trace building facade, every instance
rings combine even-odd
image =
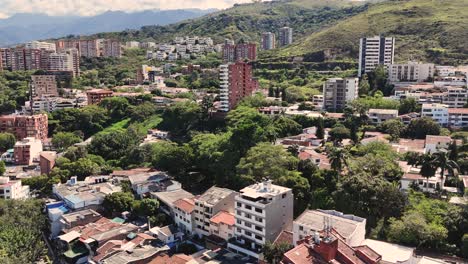
[[[252,185],[242,189],[235,199],[235,237],[229,240],[228,248],[236,252],[248,255],[255,258],[259,258],[262,251],[263,247],[267,241],[274,241],[282,230],[292,228],[293,216],[293,205],[294,197],[291,189],[272,184],[270,180],[264,182]]]
[[[225,62],[235,62],[241,60],[248,60],[252,61],[256,60],[257,56],[257,47],[255,43],[238,43],[240,44],[232,45],[228,44],[224,45],[223,50],[223,58]]]
[[[376,37],[362,38],[360,39],[359,62],[359,66],[358,73],[360,78],[364,73],[372,72],[378,65],[385,65],[387,68],[389,65],[394,63],[394,55],[395,39],[392,37],[386,37],[374,36]]]
[[[17,140],[21,140],[28,137],[33,137],[37,139],[43,140],[43,141],[47,139],[48,129],[48,119],[46,114],[37,114],[29,116],[25,115],[8,115],[0,116],[0,132],[6,132],[14,134]]]
[[[293,40],[293,29],[289,27],[284,27],[279,29],[279,45],[282,46],[286,46],[292,44]]]
[[[448,106],[443,104],[434,103],[432,104],[423,104],[422,106],[421,113],[421,117],[429,117],[442,126],[446,127],[448,124],[448,118],[449,120],[448,113]]]
[[[390,83],[401,82],[423,82],[431,79],[434,77],[435,69],[435,65],[430,63],[423,63],[409,62],[405,64],[390,64],[388,67],[388,79]]]
[[[276,47],[276,38],[274,33],[269,32],[266,32],[262,33],[262,49],[264,50],[268,50],[275,49]]]
[[[37,41],[33,41],[25,44],[25,48],[28,49],[43,49],[52,51],[56,51],[56,47],[55,43],[43,42]]]
[[[86,91],[88,105],[98,104],[105,98],[110,97],[114,94],[113,93],[111,90],[99,89],[94,89]]]
[[[252,66],[244,62],[236,62],[236,63],[225,65],[221,65],[219,69],[220,75],[220,106],[219,110],[222,112],[227,112],[234,108],[244,97],[249,96],[258,88],[258,83],[254,78],[253,80]]]
[[[31,165],[35,162],[39,162],[39,156],[41,151],[42,153],[43,148],[41,140],[31,137],[29,137],[15,143],[14,148],[14,160],[15,164],[20,165]]]
[[[58,92],[56,79],[54,75],[32,75],[31,78],[32,79],[33,91],[34,96],[42,97],[43,96],[58,96]]]
[[[105,39],[107,40],[103,40],[103,48],[102,46],[103,53],[102,53],[104,57],[113,57],[120,58],[122,54],[122,50],[120,41],[115,40],[111,39]]]
[[[330,78],[324,83],[323,92],[323,106],[325,110],[334,111],[342,109],[347,105],[345,104],[357,98],[358,98],[358,92],[359,88],[358,83],[359,78]]]
[[[0,177],[0,199],[24,199],[29,197],[29,186],[23,186],[20,180],[13,181],[8,178],[10,177]]]

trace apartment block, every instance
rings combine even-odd
[[[120,58],[122,54],[122,50],[120,41],[109,39],[105,39],[107,40],[103,40],[102,45],[102,53],[104,57],[113,57]]]
[[[17,141],[14,146],[14,160],[15,164],[20,165],[31,165],[35,162],[39,162],[39,156],[43,149],[42,143],[40,139],[38,139],[31,137],[27,137],[20,141]]]
[[[43,96],[58,96],[58,92],[56,79],[54,75],[31,75],[33,91],[34,96],[42,97]]]
[[[78,40],[59,40],[55,42],[57,52],[61,52],[70,49],[75,49],[79,51],[80,51],[80,41]]]
[[[224,61],[229,62],[235,62],[241,60],[249,60],[251,61],[256,60],[257,56],[257,47],[255,43],[238,43],[240,44],[232,45],[228,44],[224,45],[223,50],[223,57]]]
[[[269,32],[266,32],[262,33],[262,49],[264,50],[268,50],[275,49],[276,47],[276,38],[274,33]]]
[[[421,113],[421,117],[429,117],[442,126],[446,127],[448,124],[448,106],[444,104],[432,103],[434,104],[423,104],[422,106]]]
[[[331,111],[341,110],[345,107],[347,103],[357,98],[358,97],[359,84],[358,86],[359,78],[330,78],[324,83],[323,90],[323,105],[324,109]]]
[[[379,65],[384,65],[387,67],[394,63],[394,57],[395,39],[392,37],[388,37],[374,36],[376,37],[362,38],[360,39],[359,62],[359,68],[358,73],[360,78],[364,74],[372,71]]]
[[[183,198],[174,202],[174,221],[176,226],[184,233],[191,235],[194,230],[194,215],[193,213],[195,209],[195,203],[193,198]]]
[[[228,248],[234,252],[241,253],[256,258],[261,256],[262,249],[267,241],[274,241],[281,231],[285,229],[289,231],[292,227],[293,217],[293,205],[294,197],[291,189],[273,184],[269,180],[264,182],[255,184],[242,189],[235,199],[235,237],[228,240]]]
[[[33,41],[25,44],[25,49],[41,49],[53,51],[56,51],[56,45],[55,43],[43,42],[37,41]]]
[[[9,179],[9,177],[0,177],[0,199],[24,199],[29,197],[29,186],[23,186],[20,179],[15,181]]]
[[[442,99],[442,103],[446,105],[450,108],[463,108],[468,102],[468,88],[460,87],[453,87],[450,86],[446,87],[447,90]]]
[[[468,108],[450,108],[448,109],[449,121],[449,125],[450,127],[463,128],[467,128],[468,126]]]
[[[95,57],[99,57],[101,56],[100,49],[100,42],[96,39],[92,39],[90,40],[80,40],[79,44],[80,46],[80,50],[81,56],[89,58]]]
[[[195,233],[201,236],[210,236],[210,219],[219,212],[222,211],[233,213],[234,211],[234,200],[237,193],[229,189],[216,187],[214,186],[198,197],[194,198],[195,204],[194,216],[195,224]]]
[[[108,97],[112,97],[113,93],[111,90],[99,89],[94,89],[86,91],[88,105],[97,104],[99,104],[103,99]]]
[[[318,232],[320,232],[330,226],[338,232],[349,245],[354,246],[360,246],[365,239],[366,227],[366,219],[332,210],[317,210],[305,210],[293,223],[293,242],[295,246],[299,241]]]
[[[435,65],[430,63],[425,63],[409,62],[405,64],[390,64],[388,67],[388,79],[390,83],[401,82],[423,82],[430,79],[434,78],[435,69]]]
[[[48,119],[46,114],[38,114],[30,116],[24,115],[8,115],[0,116],[0,132],[8,132],[14,134],[17,140],[21,140],[28,137],[33,137],[37,139],[43,140],[43,141],[47,139],[48,129]]]
[[[289,27],[284,27],[279,29],[279,45],[282,46],[286,46],[292,44],[293,40],[293,29]]]
[[[220,102],[221,104],[219,110],[223,112],[227,112],[234,108],[244,97],[252,95],[253,92],[258,89],[258,82],[253,79],[252,72],[252,66],[244,62],[236,62],[236,63],[225,65],[220,65],[219,69],[220,75]]]

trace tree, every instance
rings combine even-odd
[[[320,139],[323,139],[325,134],[324,129],[324,123],[323,118],[319,118],[317,122],[316,129],[316,137]]]
[[[268,178],[274,181],[284,176],[291,175],[296,167],[299,160],[286,151],[280,146],[275,146],[268,143],[260,143],[249,150],[244,158],[242,158],[236,168],[239,175],[249,183],[258,182]]]
[[[16,139],[14,135],[10,133],[0,133],[0,150],[2,153],[7,150],[13,148],[16,142]]]
[[[158,213],[159,203],[157,200],[153,199],[146,198],[141,200],[136,200],[132,206],[135,213],[140,216],[147,216],[151,217],[152,216],[156,216]]]
[[[74,133],[70,132],[58,132],[53,136],[52,140],[52,144],[55,149],[59,152],[61,152],[73,145],[82,141],[82,139]]]
[[[400,100],[399,113],[401,115],[409,113],[415,112],[419,113],[421,111],[421,107],[418,103],[416,99],[412,97],[407,98]]]
[[[449,152],[445,151],[439,151],[433,154],[434,158],[434,163],[436,168],[440,168],[441,169],[440,176],[442,181],[443,181],[445,173],[446,169],[447,170],[454,176],[460,171],[459,167],[456,161],[450,159],[449,156]]]
[[[468,233],[466,233],[463,235],[462,242],[462,256],[466,258],[468,258]]]
[[[111,194],[109,194],[104,197],[103,206],[108,213],[115,214],[121,213],[125,211],[131,211],[133,207],[135,200],[132,194],[125,192],[115,192]]]
[[[364,74],[361,79],[359,83],[359,95],[362,96],[367,96],[369,93],[370,89],[370,85],[369,83],[367,74]]]
[[[421,175],[426,178],[426,188],[429,188],[429,178],[430,178],[434,176],[437,169],[436,164],[434,164],[434,157],[430,154],[423,154],[421,155],[420,155],[415,165],[421,166],[420,171]]]
[[[426,135],[439,135],[440,133],[440,126],[432,119],[428,117],[424,117],[420,118],[411,120],[410,124],[407,127],[406,131],[406,135],[411,138],[421,139],[425,139]]]
[[[456,140],[453,140],[451,144],[449,145],[448,154],[449,152],[449,157],[448,157],[450,160],[457,161],[459,155],[458,148]]]
[[[331,138],[332,141],[339,142],[343,140],[343,139],[350,138],[350,135],[351,133],[349,129],[341,125],[337,125],[330,130],[329,134]]]
[[[5,172],[6,171],[5,164],[3,160],[0,160],[0,176],[2,176]]]
[[[192,167],[193,155],[192,149],[187,145],[178,146],[176,143],[162,142],[158,143],[152,144],[152,154],[151,163],[154,168],[160,170],[164,170],[175,176],[176,180],[180,181],[183,185],[190,189],[195,182],[189,178],[187,174]]]
[[[398,182],[403,174],[402,170],[394,157],[395,155],[389,155],[368,153],[364,156],[352,159],[349,165],[350,170],[354,173],[360,174],[361,173],[372,175],[375,177],[380,177],[384,178],[389,181],[394,182]]]
[[[106,160],[119,160],[123,157],[133,148],[137,147],[143,137],[143,136],[137,128],[133,127],[130,127],[123,131],[121,130],[113,131],[109,133],[101,133],[95,136],[88,147],[90,153],[98,155],[102,157]]]
[[[268,240],[264,247],[264,258],[268,263],[275,264],[279,264],[282,259],[284,254],[288,251],[293,248],[293,246],[287,243],[283,242],[276,244],[274,244],[269,241]]]
[[[149,102],[145,102],[141,104],[136,106],[130,106],[128,112],[129,110],[129,116],[130,116],[132,120],[141,122],[148,118],[156,113],[156,107],[153,103]]]
[[[201,114],[202,110],[198,104],[194,102],[180,102],[182,103],[177,103],[169,107],[164,111],[163,116],[163,121],[160,125],[161,129],[168,130],[174,138],[182,138],[186,137],[189,131],[197,128],[201,118]]]
[[[348,154],[346,150],[342,148],[340,148],[332,147],[327,150],[327,155],[330,161],[330,164],[331,168],[339,174],[342,172],[344,166],[348,167],[348,161],[347,163]]]
[[[99,165],[87,158],[81,158],[74,162],[70,163],[69,165],[65,167],[65,168],[69,170],[72,174],[77,176],[79,180],[83,180],[85,177],[93,175],[99,174],[101,170]]]
[[[273,125],[275,128],[277,136],[281,138],[283,137],[295,135],[302,133],[302,129],[301,125],[296,122],[292,119],[284,116],[278,116],[273,119]]]
[[[404,130],[405,126],[401,120],[397,119],[391,119],[385,121],[381,124],[382,130],[386,133],[390,134],[390,141],[395,142],[397,142],[399,139]]]
[[[108,110],[110,115],[113,120],[117,120],[122,118],[126,115],[127,111],[127,108],[131,105],[125,97],[111,97],[107,98],[104,98],[98,105]]]

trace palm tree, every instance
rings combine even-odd
[[[331,147],[327,152],[327,155],[330,161],[331,168],[340,174],[344,166],[346,166],[349,171],[349,167],[347,161],[348,154],[346,150],[342,148]]]
[[[435,174],[437,168],[435,166],[434,161],[434,157],[430,154],[423,154],[419,156],[417,161],[416,161],[415,165],[420,166],[421,166],[420,172],[422,176],[426,178],[426,190],[428,190],[429,186],[429,178],[433,177]]]
[[[455,177],[460,170],[460,169],[456,161],[450,159],[450,152],[443,150],[440,151],[433,154],[434,158],[433,163],[434,161],[434,166],[441,169],[440,175],[441,179],[441,184],[444,178],[445,170],[448,170]]]

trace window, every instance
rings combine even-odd
[[[255,219],[257,222],[261,222],[262,224],[263,220],[264,219],[257,217],[255,217]]]
[[[259,231],[263,231],[263,228],[258,226],[255,226],[255,229]]]
[[[237,220],[237,224],[242,224],[242,221],[238,219]]]
[[[304,227],[303,226],[299,226],[299,230],[302,231],[303,231]]]
[[[255,207],[255,211],[259,213],[262,213],[264,211],[262,209],[256,208]]]
[[[286,196],[286,193],[284,194],[282,194],[282,195],[283,200]]]
[[[240,207],[238,208],[242,207],[242,204],[240,202],[237,202],[237,207]]]
[[[255,238],[258,240],[262,240],[262,237],[257,235],[255,235]]]
[[[252,225],[250,223],[246,222],[245,222],[244,226],[245,224],[245,226],[250,228]]]
[[[244,216],[249,219],[251,218],[251,215],[246,213],[244,213]]]
[[[253,208],[249,205],[245,205],[245,208],[249,210],[251,210]]]
[[[252,236],[252,233],[248,231],[245,231],[245,235],[248,236]]]

